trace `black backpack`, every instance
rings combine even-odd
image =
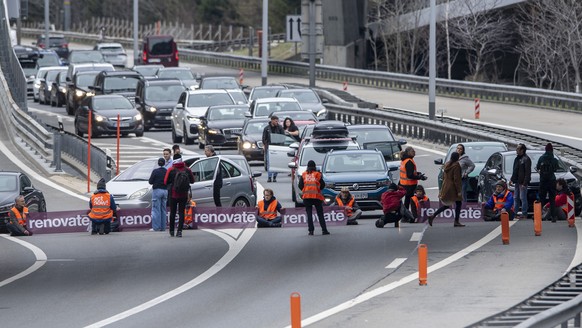
[[[189,191],[190,187],[190,182],[189,175],[187,171],[188,170],[180,170],[182,171],[177,171],[173,182],[173,190],[178,193],[186,193]]]
[[[557,168],[555,166],[553,162],[553,158],[549,157],[550,156],[545,156],[539,164],[539,173],[542,175],[546,176],[551,175],[555,172]]]

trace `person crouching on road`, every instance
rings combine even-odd
[[[403,204],[401,199],[405,196],[407,192],[405,188],[392,183],[388,188],[388,190],[382,194],[381,199],[383,210],[384,215],[379,219],[375,223],[376,227],[383,228],[385,224],[390,223],[394,223],[394,227],[397,228],[399,227],[399,223],[402,218]]]
[[[321,173],[316,170],[316,165],[313,160],[309,160],[306,171],[302,175],[299,180],[298,185],[302,192],[302,197],[305,206],[308,223],[308,235],[314,235],[313,210],[313,206],[316,209],[320,226],[321,226],[323,235],[329,235],[330,233],[327,228],[323,212],[323,202],[324,198],[321,191],[325,186],[325,184]]]
[[[107,234],[111,231],[111,222],[114,217],[117,217],[117,207],[113,198],[106,189],[106,184],[104,179],[102,177],[97,184],[97,189],[91,197],[89,205],[90,210],[88,215],[92,223],[91,235],[100,234],[100,235]]]
[[[159,158],[157,163],[159,168],[154,169],[151,174],[149,180],[149,184],[152,185],[152,206],[151,210],[152,226],[151,231],[165,231],[167,220],[167,211],[166,207],[168,198],[168,193],[166,185],[164,183],[164,179],[167,171],[165,167],[166,162],[164,158]]]
[[[347,225],[355,225],[359,224],[357,220],[362,216],[362,211],[359,207],[354,198],[351,194],[348,187],[344,185],[341,189],[340,193],[336,197],[334,202],[332,206],[336,205],[344,208],[347,216],[348,216]]]
[[[257,223],[257,227],[281,227],[281,223],[282,219],[280,214],[282,209],[281,205],[274,196],[273,189],[264,189],[263,193],[264,197],[263,200],[260,200],[257,205],[258,212]]]
[[[568,216],[568,207],[567,203],[569,198],[574,199],[574,195],[570,190],[565,179],[560,177],[556,182],[556,188],[555,205],[557,209],[556,212],[557,220],[566,220]],[[550,204],[547,202],[543,208],[543,220],[551,220]]]
[[[514,210],[514,202],[513,193],[507,189],[507,185],[505,181],[499,180],[496,184],[494,193],[484,205],[485,212],[484,215],[484,221],[500,221],[501,217],[501,213],[505,212],[509,213],[509,220],[513,220],[515,215]]]
[[[411,209],[412,215],[414,219],[411,223],[419,222],[421,215],[421,208],[430,206],[430,199],[426,195],[424,187],[421,185],[417,185],[415,192],[415,194],[411,199]]]
[[[32,236],[33,234],[27,227],[27,223],[28,209],[25,205],[25,201],[24,196],[20,195],[15,198],[15,204],[9,212],[9,219],[6,225],[8,231],[10,232],[11,236]]]

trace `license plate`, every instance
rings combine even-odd
[[[366,199],[368,198],[368,194],[366,193],[362,193],[352,192],[352,194],[355,200],[356,199]]]
[[[148,61],[151,63],[157,63],[161,62],[161,59],[157,58],[153,58]]]
[[[166,120],[171,120],[171,116],[167,116],[163,118]]]
[[[129,123],[122,123],[124,122],[118,124],[120,125],[118,126],[123,127],[129,127]]]

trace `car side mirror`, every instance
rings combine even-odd
[[[288,157],[295,157],[296,152],[294,151],[296,150],[291,150],[293,151],[288,151],[287,154]]]
[[[292,169],[296,169],[297,167],[296,163],[294,162],[289,162],[288,165],[288,167]]]
[[[407,141],[404,139],[399,139],[398,143],[401,145],[407,144]]]
[[[262,176],[262,173],[260,172],[252,171],[252,177],[254,178]]]
[[[494,169],[489,169],[487,172],[488,174],[495,175],[497,174],[497,169],[493,168]]]
[[[249,112],[247,112],[243,115],[248,118],[252,118],[252,114]]]
[[[98,86],[89,86],[89,89],[99,92],[100,92],[104,89],[102,87]]]
[[[325,104],[329,103],[329,100],[324,98],[323,100],[322,98],[322,103]]]
[[[34,188],[30,186],[26,186],[28,187],[24,187],[22,190],[23,193],[27,194],[35,190],[34,189]]]
[[[182,109],[183,111],[184,108],[183,104],[179,103],[178,103],[175,108],[178,109]]]
[[[71,78],[70,77],[66,77],[66,81],[68,82],[72,82]]]
[[[573,166],[570,166],[569,169],[570,172],[573,173],[577,172],[578,168],[577,170],[577,167]]]
[[[84,111],[89,111],[89,107],[85,105],[84,106],[80,106],[79,108]]]
[[[135,96],[134,98],[136,103],[141,103],[141,98],[139,96]]]
[[[437,159],[434,160],[434,164],[438,165],[442,165],[443,163],[443,159],[441,158]]]
[[[390,166],[389,168],[389,172],[391,172],[399,170],[399,167],[397,166]]]
[[[289,148],[296,150],[299,148],[299,143],[296,142],[291,144],[290,143]]]

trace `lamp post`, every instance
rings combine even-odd
[[[138,4],[139,0],[134,0],[133,3],[133,45],[134,59],[133,63],[135,66],[138,62],[139,55],[138,48]]]
[[[430,0],[430,20],[429,43],[429,120],[435,120],[435,111],[436,105],[435,101],[436,85],[436,0]]]

